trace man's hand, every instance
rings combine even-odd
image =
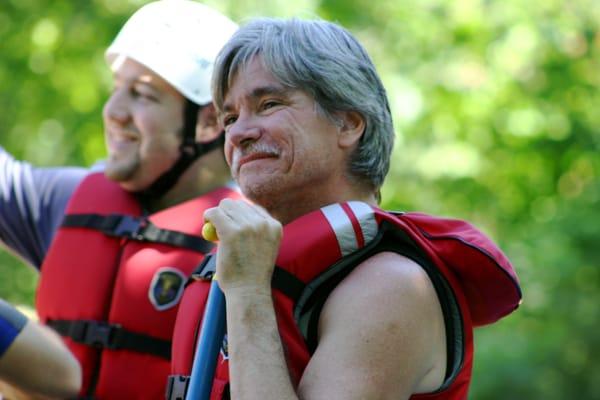
[[[219,245],[217,253],[217,273],[219,285],[226,295],[228,291],[247,291],[271,295],[271,280],[282,234],[282,227],[280,223],[269,215],[267,211],[260,207],[241,200],[226,199],[221,201],[218,207],[208,209],[204,215],[205,220],[211,222],[216,229],[219,239]]]

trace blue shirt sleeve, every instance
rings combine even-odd
[[[27,318],[21,313],[3,300],[0,298],[0,358],[5,353],[27,322]]]
[[[27,262],[39,270],[50,243],[63,218],[65,209],[70,197],[81,180],[89,173],[88,169],[73,167],[47,168],[37,168],[28,163],[17,161],[0,146],[0,241]]]

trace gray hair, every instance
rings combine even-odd
[[[358,146],[351,157],[348,169],[350,175],[378,191],[389,169],[390,156],[394,139],[392,120],[385,89],[367,52],[347,30],[335,24],[320,20],[310,21],[295,19],[286,20],[266,18],[259,18],[251,21],[237,31],[222,49],[215,63],[212,86],[213,97],[217,110],[221,113],[225,96],[236,73],[259,54],[264,66],[271,73],[285,86],[303,91],[314,97],[318,111],[335,123],[340,123],[335,112],[346,111],[358,112],[365,120],[366,126]]]

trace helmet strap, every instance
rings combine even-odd
[[[224,143],[224,135],[220,134],[217,138],[205,143],[196,142],[196,127],[198,118],[199,110],[203,107],[187,99],[184,110],[184,116],[183,139],[180,148],[180,156],[170,169],[166,171],[153,182],[148,188],[136,193],[143,204],[149,200],[160,198],[170,190],[177,182],[183,173],[196,159],[209,152],[221,146],[222,147]]]

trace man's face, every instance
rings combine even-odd
[[[226,131],[225,155],[233,176],[246,196],[269,210],[273,205],[306,203],[311,204],[323,197],[327,193],[335,192],[336,185],[345,173],[345,154],[338,146],[338,127],[325,117],[318,113],[314,99],[305,92],[285,87],[262,65],[261,59],[257,57],[236,74],[229,89],[224,98],[222,121]]]
[[[108,154],[105,171],[108,178],[118,182],[125,190],[136,191],[145,189],[164,172],[170,168],[179,156],[183,118],[184,97],[163,79],[147,68],[133,60],[127,58],[114,69],[114,90],[104,106],[103,115],[105,130],[105,138]]]

